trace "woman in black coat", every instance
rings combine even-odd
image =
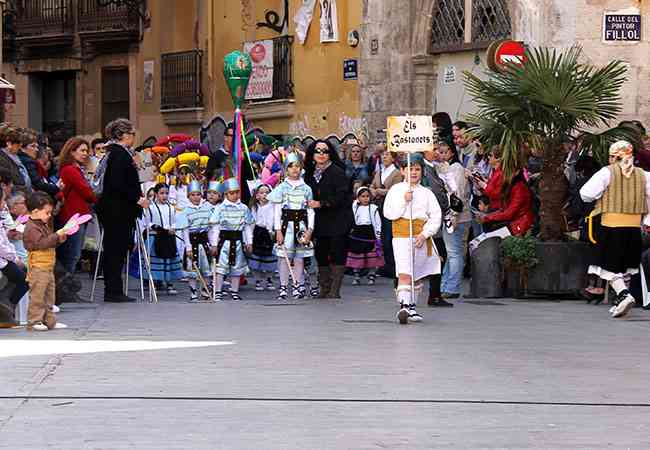
[[[97,206],[98,217],[103,228],[103,233],[105,293],[104,302],[127,302],[135,300],[123,294],[122,273],[123,265],[129,249],[133,241],[136,220],[142,213],[142,209],[148,207],[148,202],[142,192],[132,148],[135,137],[134,125],[128,119],[117,119],[106,126],[106,134],[110,139],[106,147],[106,166],[103,178],[103,187],[101,196]]]
[[[312,188],[314,199],[309,205],[315,210],[315,254],[319,269],[320,298],[340,298],[340,289],[344,273],[347,254],[347,237],[352,226],[351,196],[348,189],[349,181],[345,174],[345,170],[336,150],[329,142],[322,140],[317,140],[307,148],[305,159],[305,181]]]

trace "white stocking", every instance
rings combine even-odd
[[[398,285],[396,292],[397,295],[397,299],[398,303],[408,306],[411,302],[411,289],[410,285]]]
[[[287,286],[289,282],[289,269],[286,258],[282,258],[279,262],[279,271],[280,285],[283,286]]]
[[[304,259],[299,257],[295,257],[293,260],[293,267],[294,275],[299,286],[304,284]]]
[[[224,275],[220,274],[217,274],[216,277],[215,284],[215,288],[216,292],[221,292],[223,287],[224,279]]]
[[[619,277],[614,279],[610,282],[610,284],[618,296],[622,291],[627,290],[627,286],[625,282],[623,277]]]
[[[230,277],[231,287],[231,292],[238,292],[239,290],[240,281],[240,277],[238,276],[232,276]]]

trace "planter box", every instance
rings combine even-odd
[[[537,255],[539,262],[534,268],[529,269],[527,287],[526,291],[520,283],[520,276],[518,271],[512,271],[505,274],[505,295],[517,298],[524,296],[563,296],[574,295],[581,289],[587,285],[587,268],[597,255],[596,249],[587,243],[575,242],[537,242]]]

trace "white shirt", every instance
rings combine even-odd
[[[377,239],[380,239],[382,227],[381,224],[381,217],[377,206],[373,204],[370,204],[366,206],[361,205],[355,200],[352,206],[352,210],[354,214],[355,225],[372,225]]]
[[[167,230],[175,229],[175,214],[176,212],[174,207],[169,204],[161,204],[156,202],[152,202],[147,210],[144,218],[149,229],[153,225],[157,225]]]
[[[388,178],[393,172],[397,170],[397,169],[393,163],[389,167],[385,168],[382,163],[380,170],[381,170],[380,180],[382,185],[385,185],[385,183]]]
[[[257,208],[251,211],[253,215],[255,221],[255,225],[265,228],[270,231],[272,231],[274,227],[274,211],[275,213],[274,203],[269,202],[264,205],[258,205]]]
[[[611,172],[608,166],[601,169],[588,180],[580,190],[580,195],[585,202],[592,202],[600,199],[608,187],[611,181]],[[646,182],[645,187],[646,202],[648,210],[650,212],[650,172],[644,172]],[[650,226],[650,213],[648,213],[643,218],[643,225]]]
[[[409,219],[411,210],[413,219],[420,219],[426,221],[422,233],[427,238],[434,236],[441,226],[441,211],[437,200],[433,192],[419,184],[413,187],[413,201],[408,204],[404,198],[409,189],[408,182],[400,182],[391,187],[386,197],[384,204],[384,216],[390,220],[396,220],[400,218]]]

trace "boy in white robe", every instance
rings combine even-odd
[[[400,323],[417,322],[423,320],[416,310],[417,297],[422,289],[422,278],[441,273],[441,262],[432,238],[440,228],[442,219],[441,210],[435,195],[431,191],[420,184],[423,168],[423,157],[414,153],[411,157],[411,167],[409,172],[405,161],[401,170],[406,181],[396,184],[389,190],[384,203],[384,216],[393,222],[393,245],[398,283],[396,294],[400,307],[397,316]],[[413,236],[409,235],[409,221],[412,212]],[[414,280],[415,292],[412,292],[412,276]],[[411,258],[411,249],[413,249],[415,262]]]

